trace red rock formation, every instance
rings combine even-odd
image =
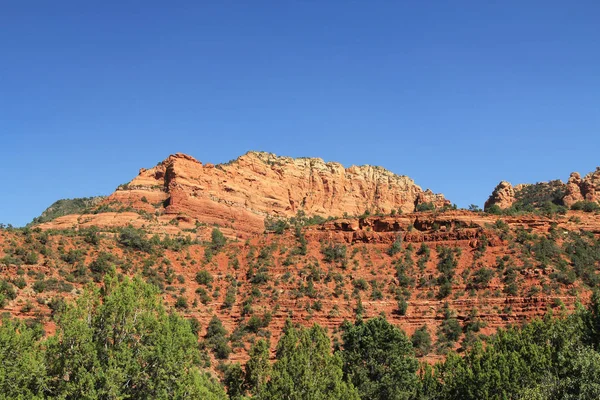
[[[595,171],[588,174],[583,178],[576,172],[571,173],[566,185],[559,181],[554,181],[546,183],[541,183],[541,185],[547,185],[548,187],[552,184],[564,185],[565,195],[560,199],[566,207],[570,207],[575,203],[582,201],[600,202],[600,166]],[[484,205],[486,209],[495,204],[502,209],[508,208],[514,204],[521,190],[530,185],[526,184],[517,185],[513,187],[509,182],[501,181],[496,187]]]
[[[488,199],[485,203],[484,208],[487,209],[492,205],[496,205],[502,209],[509,208],[516,200],[515,195],[515,191],[513,187],[509,182],[505,181],[501,181],[496,187]]]
[[[445,198],[428,190],[424,191],[406,176],[399,176],[383,168],[368,165],[345,168],[340,163],[326,162],[317,158],[289,158],[261,152],[250,152],[231,162],[219,165],[203,164],[190,156],[182,154],[172,155],[152,169],[141,169],[139,175],[128,184],[120,187],[104,201],[104,206],[127,207],[156,216],[156,222],[166,224],[174,218],[184,216],[190,221],[209,225],[216,224],[243,236],[264,231],[264,218],[268,215],[286,217],[294,216],[300,209],[309,215],[318,215],[323,217],[361,214],[366,210],[390,213],[393,209],[411,213],[418,204],[432,202],[439,208],[450,203]],[[64,224],[69,218],[58,219],[54,224]]]

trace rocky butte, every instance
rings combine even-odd
[[[597,167],[595,171],[589,173],[582,178],[578,172],[571,173],[567,183],[557,180],[546,182],[541,182],[534,184],[520,184],[513,187],[509,182],[503,181],[498,184],[488,199],[485,203],[485,209],[495,206],[503,210],[511,207],[520,201],[525,201],[538,204],[547,201],[570,208],[576,203],[581,202],[600,202],[600,167]]]
[[[41,225],[42,229],[84,227],[93,225],[107,227],[131,224],[173,234],[175,224],[181,228],[193,228],[202,225],[220,225],[226,235],[244,237],[264,231],[264,217],[292,217],[300,210],[311,216],[332,217],[362,214],[366,211],[388,214],[392,211],[413,212],[419,204],[431,203],[438,208],[451,204],[443,195],[420,189],[410,177],[397,175],[381,167],[367,165],[345,168],[341,164],[316,158],[297,158],[283,157],[264,152],[250,152],[226,164],[203,164],[191,156],[179,153],[172,155],[152,168],[140,170],[139,175],[126,185],[122,185],[90,213],[69,215]]]

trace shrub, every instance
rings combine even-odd
[[[195,279],[198,284],[207,286],[211,284],[214,280],[212,276],[209,272],[205,270],[200,270],[196,275]]]
[[[26,254],[23,259],[24,263],[28,265],[34,265],[38,263],[38,254],[34,252],[30,252]]]
[[[471,280],[469,286],[478,289],[484,288],[488,286],[495,272],[491,269],[486,267],[482,267],[484,268],[479,269],[472,274]]]
[[[366,280],[362,278],[360,278],[352,281],[353,286],[357,289],[362,291],[363,290],[367,290],[369,286]]]
[[[402,296],[401,295],[397,302],[397,313],[402,316],[404,316],[406,313],[408,307],[408,303],[404,297]]]
[[[225,245],[227,240],[226,239],[223,234],[218,228],[214,228],[211,233],[211,243],[213,250],[218,251]]]
[[[415,331],[411,339],[414,348],[417,356],[421,357],[427,355],[431,351],[432,343],[431,336],[428,330],[426,325],[423,325]]]
[[[148,253],[152,252],[152,243],[146,239],[145,233],[142,231],[129,226],[121,230],[118,240],[119,244],[124,247],[146,252]]]
[[[402,239],[399,235],[388,250],[387,253],[391,257],[402,251]]]
[[[175,304],[175,308],[180,309],[187,309],[188,307],[188,305],[187,298],[183,296],[179,296],[176,301]]]
[[[329,263],[339,261],[343,261],[346,257],[347,249],[345,245],[337,244],[330,244],[321,247],[321,252],[324,256],[324,260]]]
[[[416,211],[421,212],[427,211],[431,211],[435,210],[436,207],[435,206],[432,202],[427,202],[425,203],[421,203],[416,206]]]
[[[209,323],[205,337],[209,347],[214,353],[216,358],[221,359],[227,359],[231,352],[231,348],[228,343],[227,335],[227,331],[223,326],[221,322],[215,314]]]
[[[11,283],[5,280],[0,280],[0,303],[3,307],[3,304],[5,299],[12,300],[16,298],[16,291]]]
[[[268,216],[264,220],[265,231],[269,232],[273,232],[278,234],[282,234],[285,230],[289,228],[289,223],[284,219],[276,218]]]
[[[571,206],[572,211],[573,210],[580,210],[588,213],[593,212],[600,211],[600,206],[597,202],[589,201],[580,201],[575,203]]]

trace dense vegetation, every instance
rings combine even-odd
[[[74,304],[67,305],[56,318],[57,332],[45,340],[39,326],[29,326],[22,322],[4,319],[0,328],[0,397],[10,399],[97,399],[154,398],[158,399],[185,398],[224,399],[226,395],[218,383],[200,368],[201,355],[190,323],[176,314],[165,310],[157,294],[157,288],[138,277],[131,279],[108,274],[101,290],[90,284]]]
[[[62,199],[55,202],[51,205],[39,216],[33,219],[31,225],[50,221],[62,216],[66,215],[82,213],[85,210],[97,204],[104,197],[89,197],[85,198]]]
[[[446,359],[433,367],[418,363],[412,341],[398,328],[388,323],[384,317],[344,324],[341,328],[341,341],[333,350],[327,332],[317,324],[304,329],[287,322],[276,350],[275,363],[270,362],[266,340],[257,340],[243,369],[239,364],[223,364],[222,384],[204,369],[197,334],[192,323],[163,308],[155,287],[137,277],[132,279],[108,273],[102,287],[89,286],[76,302],[64,306],[56,318],[57,332],[45,339],[39,326],[4,318],[0,327],[0,399],[217,399],[251,397],[261,399],[594,399],[600,397],[600,295],[596,293],[587,309],[581,307],[572,315],[555,317],[550,315],[522,326],[501,330],[484,345],[477,339],[463,356],[450,352]],[[208,329],[209,340],[225,333],[219,322]]]

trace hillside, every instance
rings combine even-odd
[[[287,317],[303,324],[319,323],[333,331],[345,320],[353,320],[358,313],[370,318],[384,312],[388,319],[410,334],[424,325],[435,338],[446,304],[465,327],[475,319],[481,322],[479,333],[491,334],[499,327],[544,315],[551,308],[573,309],[575,302],[589,296],[589,288],[597,285],[600,257],[600,215],[580,212],[549,218],[538,216],[501,217],[465,211],[447,211],[339,219],[316,225],[306,225],[306,219],[295,219],[297,229],[289,228],[280,233],[259,234],[245,241],[229,241],[222,245],[204,241],[193,231],[174,236],[154,237],[134,228],[101,231],[86,229],[77,231],[5,230],[0,233],[0,261],[5,299],[3,309],[20,318],[37,318],[52,332],[51,306],[56,297],[74,297],[87,281],[99,282],[110,267],[129,275],[138,273],[162,289],[164,300],[191,318],[197,318],[204,330],[213,315],[217,314],[232,335],[233,360],[245,360],[250,338],[256,334],[273,336],[273,346]],[[451,344],[452,349],[461,347],[459,341]],[[248,329],[248,323],[259,325]]]
[[[499,184],[484,210],[458,210],[445,199],[379,167],[344,167],[316,159],[291,159],[263,153],[249,153],[230,163],[216,166],[201,163],[187,155],[173,155],[150,170],[142,169],[138,176],[106,198],[58,202],[44,217],[71,209],[75,212],[28,227],[0,229],[0,310],[5,318],[0,328],[12,329],[5,317],[23,321],[33,335],[55,347],[65,333],[63,316],[79,318],[68,305],[91,294],[110,296],[118,281],[128,290],[114,295],[129,297],[131,307],[144,298],[186,318],[177,322],[193,343],[201,346],[194,362],[220,378],[231,394],[255,391],[261,385],[245,374],[256,362],[256,346],[262,348],[262,363],[281,362],[281,352],[275,351],[287,335],[313,335],[307,343],[322,343],[321,356],[343,345],[348,358],[351,332],[363,338],[361,330],[379,327],[397,340],[379,339],[390,345],[407,346],[404,374],[410,387],[445,394],[443,398],[481,398],[487,383],[491,394],[501,389],[521,394],[521,385],[506,386],[517,378],[503,373],[504,383],[483,378],[482,384],[463,380],[456,394],[444,379],[463,379],[457,362],[481,372],[478,360],[484,350],[494,353],[493,343],[528,365],[529,349],[511,350],[502,343],[523,334],[522,344],[540,339],[543,351],[570,352],[564,342],[548,344],[548,340],[558,340],[554,329],[581,328],[578,318],[591,318],[575,311],[580,303],[589,304],[594,289],[600,285],[600,212],[595,195],[598,171],[576,182],[575,174],[566,185],[559,181],[526,185]],[[500,354],[501,360],[486,364],[492,376],[517,367],[496,365],[508,356]],[[428,365],[437,362],[436,385],[428,386]],[[571,335],[587,346],[590,339],[582,328]],[[347,369],[360,366],[364,356],[344,366],[346,379],[351,379]],[[102,317],[95,322],[98,334],[106,334]],[[369,384],[360,388],[362,397],[369,398]],[[245,382],[238,392],[232,391],[233,382]],[[168,315],[157,310],[155,317],[164,321]],[[476,386],[479,394],[465,397]],[[520,331],[513,327],[532,322]],[[150,300],[156,289],[159,301]],[[137,309],[128,310],[137,317]]]

